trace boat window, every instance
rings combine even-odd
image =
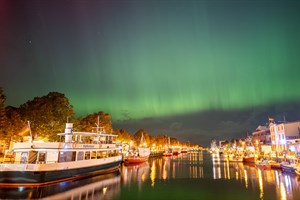
[[[72,154],[72,161],[75,161],[76,159],[76,151],[73,151]]]
[[[28,152],[22,152],[21,157],[21,163],[23,164],[27,163],[28,156]]]
[[[97,151],[97,159],[98,159],[102,158],[102,154],[101,151]]]
[[[66,157],[65,152],[60,152],[59,154],[59,158],[58,162],[66,162]]]
[[[66,162],[75,161],[76,156],[76,152],[74,151],[64,151],[66,152],[61,151],[59,155],[59,161],[57,162]]]
[[[92,159],[96,159],[96,151],[92,151],[91,158]]]
[[[37,151],[31,151],[29,152],[29,156],[28,163],[34,164],[35,162],[36,164],[38,153]]]
[[[45,163],[46,159],[46,152],[39,152],[38,161],[38,163]]]
[[[90,153],[91,152],[87,151],[85,153],[85,160],[91,159],[90,158]]]
[[[83,160],[84,154],[85,153],[81,151],[79,152],[78,152],[77,156],[77,160]]]

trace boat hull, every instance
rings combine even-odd
[[[290,173],[295,173],[295,169],[296,170],[293,166],[289,166],[287,165],[281,164],[282,171]]]
[[[134,156],[130,156],[126,158],[125,157],[124,163],[128,165],[129,164],[135,164],[142,163],[148,161],[148,157]]]
[[[163,156],[170,157],[174,154],[171,153],[163,153]]]
[[[77,168],[61,170],[47,171],[0,171],[0,186],[5,186],[9,187],[14,186],[37,186],[53,184],[59,182],[69,181],[98,175],[116,172],[120,169],[121,160],[109,163],[93,166]]]
[[[244,157],[243,160],[244,163],[255,163],[255,157]]]

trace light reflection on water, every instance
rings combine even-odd
[[[218,195],[220,196],[209,196],[202,199],[220,199],[221,195],[214,192],[233,190],[222,200],[229,199],[240,199],[241,196],[235,197],[235,192],[241,195],[249,195],[242,198],[245,199],[272,199],[288,200],[297,199],[300,195],[300,187],[299,176],[284,173],[279,170],[264,170],[258,169],[254,166],[236,162],[221,161],[207,153],[196,153],[180,154],[180,156],[151,158],[148,162],[137,165],[121,166],[120,174],[113,174],[85,179],[80,181],[68,182],[41,188],[18,188],[14,189],[0,188],[0,199],[8,198],[13,199],[48,198],[46,199],[103,199],[113,200],[128,199],[165,199],[169,197],[173,199],[177,199],[181,193],[190,194],[187,198],[194,199],[199,199],[199,194],[202,198],[208,191],[212,195]],[[169,196],[174,193],[173,197]],[[200,191],[201,187],[204,191]],[[192,196],[193,192],[196,196]],[[178,186],[180,190],[176,189]]]
[[[253,163],[248,165],[240,162],[233,163],[235,162],[222,161],[216,156],[212,155],[213,171],[213,178],[218,179],[225,178],[232,179],[235,171],[237,181],[238,180],[244,181],[246,189],[251,185],[253,186],[258,185],[260,193],[260,199],[264,199],[265,189],[264,185],[266,184],[270,185],[274,185],[276,192],[276,196],[280,199],[295,199],[299,198],[300,193],[299,186],[300,186],[299,179],[300,179],[297,175],[293,174],[284,173],[280,170],[262,170],[255,167]],[[223,170],[221,170],[221,166],[223,166]],[[267,192],[272,192],[271,190]]]
[[[271,196],[280,199],[296,199],[300,196],[299,181],[299,177],[293,174],[286,174],[279,170],[265,170],[256,168],[253,164],[244,164],[241,162],[235,162],[221,161],[207,154],[203,159],[203,153],[190,153],[188,154],[182,154],[178,156],[157,158],[150,159],[148,163],[138,166],[123,166],[122,171],[122,179],[124,180],[124,184],[132,184],[135,180],[131,178],[134,176],[137,181],[143,176],[140,175],[146,175],[146,177],[139,183],[146,184],[148,178],[151,182],[151,187],[155,187],[156,181],[159,180],[164,180],[181,179],[185,178],[190,179],[212,179],[216,180],[221,179],[230,180],[234,180],[246,189],[255,191],[257,188],[258,194],[258,199],[265,199]],[[131,172],[131,176],[128,176],[127,170]],[[139,188],[143,187],[141,184]]]

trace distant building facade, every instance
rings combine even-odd
[[[271,145],[271,137],[270,130],[268,126],[263,126],[259,125],[253,133],[252,131],[252,140],[253,144],[257,143],[267,145]]]
[[[300,149],[295,149],[295,147],[298,148],[298,143],[300,143],[300,121],[296,121],[298,122],[287,122],[275,123],[277,122],[270,123],[269,127],[271,136],[272,144],[272,150],[280,151],[289,150],[290,147],[294,147],[293,148],[296,152],[300,152]]]

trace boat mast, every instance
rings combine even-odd
[[[29,131],[30,132],[31,142],[33,141],[33,137],[30,125],[30,121],[28,121],[28,125]]]

